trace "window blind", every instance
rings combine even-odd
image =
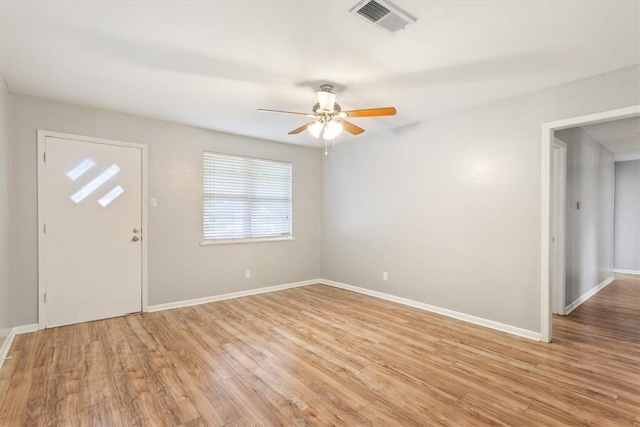
[[[291,163],[246,157],[208,152],[203,153],[203,240],[216,241],[292,237],[292,212],[291,195],[292,167]]]

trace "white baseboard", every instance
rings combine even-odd
[[[15,335],[23,334],[28,333],[35,332],[39,330],[39,325],[37,324],[29,324],[27,325],[17,326],[13,328],[13,331]]]
[[[618,269],[614,269],[613,272],[616,273],[625,274],[636,275],[640,275],[640,270],[634,270]]]
[[[243,297],[288,289],[321,283],[321,279],[313,279],[311,280],[303,281],[280,285],[265,287],[213,296],[161,304],[153,305],[148,306],[148,312],[153,312],[190,306]]]
[[[153,312],[196,305],[271,292],[316,284],[322,284],[374,297],[446,316],[470,323],[530,339],[539,341],[541,337],[540,333],[455,311],[380,292],[325,279],[314,279],[305,281],[259,288],[213,296],[148,306],[148,311]],[[0,368],[8,353],[15,336],[19,334],[34,332],[40,329],[37,323],[12,328],[0,349]],[[598,290],[593,290],[594,295]]]
[[[330,280],[321,279],[321,283],[327,285],[338,288],[351,291],[416,308],[453,318],[466,322],[522,337],[537,341],[541,341],[541,334],[537,332],[474,316],[467,314],[435,306],[392,295]]]
[[[0,368],[1,368],[4,361],[6,359],[15,336],[15,332],[14,334],[12,329],[4,340],[3,344],[0,348]]]
[[[565,308],[565,315],[568,315],[578,307],[615,280],[615,276],[612,276],[606,279],[595,287],[590,290],[581,296]]]
[[[39,329],[37,324],[29,324],[15,327],[11,329],[5,340],[3,344],[0,348],[0,369],[2,366],[4,361],[7,357],[15,336],[21,334],[33,332],[37,331]]]

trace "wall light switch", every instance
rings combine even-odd
[[[384,281],[388,281],[388,272],[383,272],[383,279]]]
[[[245,270],[245,278],[249,279],[250,277],[251,279],[251,270]]]
[[[158,199],[154,197],[153,196],[150,200],[150,205],[153,209],[154,208],[158,207]]]

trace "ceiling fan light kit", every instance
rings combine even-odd
[[[325,155],[327,146],[329,140],[333,140],[344,130],[354,135],[358,135],[364,132],[364,129],[344,119],[347,117],[370,117],[396,115],[396,111],[395,107],[384,107],[358,110],[342,111],[340,105],[335,102],[336,95],[333,91],[333,86],[329,84],[325,84],[320,86],[317,92],[318,103],[315,104],[312,109],[312,114],[279,110],[261,109],[258,111],[299,115],[316,119],[311,122],[301,126],[289,132],[290,135],[295,135],[307,130],[316,138],[322,136],[325,141]]]
[[[323,135],[324,140],[332,140],[336,137],[342,132],[343,128],[342,124],[336,120],[332,120],[325,124]]]
[[[323,125],[320,121],[316,121],[307,126],[307,127],[309,131],[315,138],[319,137],[323,129]]]

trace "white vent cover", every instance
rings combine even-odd
[[[390,2],[383,0],[363,0],[351,9],[350,12],[359,15],[371,22],[392,33],[396,32],[403,29],[408,25],[416,21],[417,19]]]

